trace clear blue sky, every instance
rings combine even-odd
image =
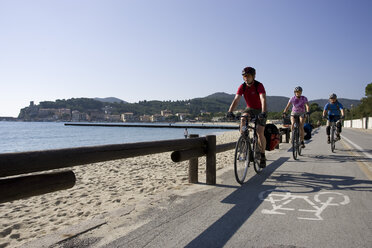
[[[137,102],[141,100],[182,100],[205,96],[218,92],[235,93],[242,81],[241,71],[244,66],[254,66],[257,71],[257,79],[263,83],[269,96],[292,96],[294,86],[301,85],[304,89],[303,94],[310,99],[327,98],[332,91],[344,98],[359,99],[363,97],[366,85],[372,81],[372,0],[268,0],[253,1],[225,0],[100,0],[52,0],[38,1],[0,0],[0,116],[17,116],[21,108],[29,105],[30,100],[37,104],[41,101],[82,97],[116,97],[129,102]]]

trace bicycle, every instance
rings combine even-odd
[[[297,115],[292,116],[295,118],[294,128],[292,138],[292,149],[293,157],[296,161],[298,157],[299,154],[301,157],[302,148],[300,142],[300,133],[299,126],[300,128],[299,116]]]
[[[260,167],[261,151],[260,147],[258,143],[257,127],[258,117],[251,115],[251,120],[254,124],[254,126],[249,125],[248,116],[244,116],[236,117],[236,119],[244,118],[246,119],[245,123],[245,127],[242,127],[244,131],[239,138],[236,144],[234,160],[234,171],[236,180],[239,184],[243,184],[247,174],[251,162],[253,162],[253,167],[257,174],[262,173],[260,172],[264,169]],[[249,133],[249,129],[253,130],[253,135],[250,139]]]
[[[294,126],[291,137],[292,148],[292,152],[294,160],[297,160],[299,154],[300,155],[301,155],[302,149],[300,141],[300,131],[299,129],[300,125],[299,116],[297,115],[293,115],[294,119],[295,119]],[[284,120],[287,116],[285,113],[283,116],[283,118]],[[285,120],[284,121],[285,123]]]
[[[337,129],[336,124],[339,120],[339,117],[337,116],[328,116],[328,119],[330,123],[330,139],[331,151],[334,152],[335,148],[335,144],[337,140],[339,139],[335,138],[335,133],[337,138],[339,135]]]

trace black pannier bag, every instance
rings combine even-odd
[[[279,143],[279,131],[277,127],[273,124],[266,124],[265,128],[264,133],[266,140],[266,150],[270,151],[275,149],[275,148]]]
[[[304,139],[306,140],[310,140],[311,138],[312,127],[311,124],[307,123],[305,123],[304,126],[304,133],[305,131]]]

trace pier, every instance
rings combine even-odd
[[[236,130],[240,128],[237,124],[236,126],[230,125],[232,126],[224,125],[201,125],[197,124],[193,125],[194,124],[188,125],[168,124],[109,124],[103,123],[105,124],[99,123],[66,123],[63,125],[68,126],[88,126],[109,127],[134,127],[155,128],[180,128],[184,129],[186,128],[207,129],[229,129]]]

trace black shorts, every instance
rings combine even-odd
[[[259,113],[260,115],[261,111],[260,109],[247,108],[242,112],[245,113],[246,113],[250,115],[250,116],[254,116],[258,117]],[[266,118],[262,119],[260,119],[258,118],[257,123],[261,126],[265,126],[266,124],[267,119]]]

